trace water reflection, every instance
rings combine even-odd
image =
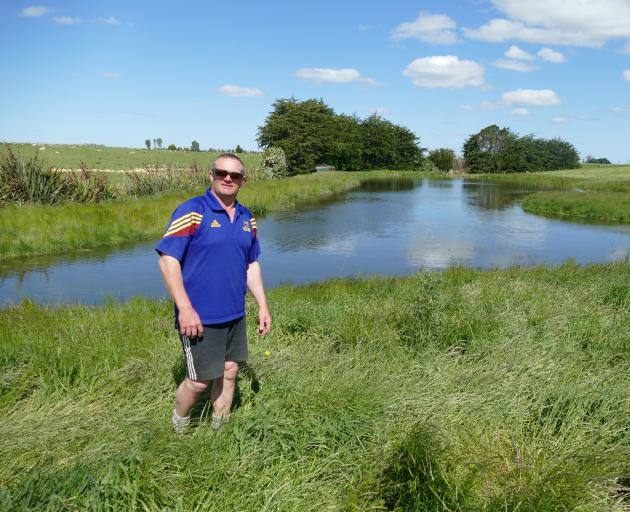
[[[519,188],[515,188],[509,184],[497,183],[499,184],[483,181],[470,181],[463,184],[464,189],[466,192],[466,198],[470,205],[485,209],[502,209],[512,206],[532,191]]]
[[[441,269],[453,264],[487,268],[546,263],[557,264],[571,257],[579,263],[611,261],[622,258],[630,251],[630,226],[589,225],[544,218],[524,213],[517,203],[527,191],[520,186],[500,185],[480,181],[399,179],[389,183],[375,182],[365,184],[362,189],[295,211],[273,213],[258,221],[262,250],[262,261],[266,285],[270,287],[287,282],[300,283],[333,277],[369,274],[407,274],[422,269]],[[136,295],[165,296],[153,249],[154,241],[121,247],[4,262],[0,266],[0,303],[14,302],[25,296],[40,302],[71,302],[98,303],[109,297],[122,300]]]

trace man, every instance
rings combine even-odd
[[[186,377],[176,390],[176,403],[172,418],[173,429],[178,433],[184,432],[190,423],[190,411],[212,380],[211,398],[213,407],[212,426],[216,428],[229,419],[239,362],[245,362],[248,356],[245,323],[245,295],[248,288],[259,305],[257,334],[265,336],[271,329],[271,318],[264,292],[261,269],[257,260],[260,253],[256,221],[249,210],[235,200],[245,178],[245,166],[236,155],[227,153],[219,156],[211,166],[212,183],[205,195],[193,198],[180,205],[173,214],[165,234],[155,248],[160,255],[159,266],[167,289],[175,304],[175,323],[179,333],[186,364]]]

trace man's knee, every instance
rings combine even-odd
[[[189,389],[193,392],[197,394],[203,393],[207,389],[208,385],[208,381],[203,381],[193,380],[186,377],[186,384]]]
[[[230,380],[235,380],[238,373],[238,370],[239,366],[237,362],[231,361],[226,361],[224,367],[224,378]]]

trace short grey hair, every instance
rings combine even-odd
[[[246,170],[243,161],[236,154],[232,153],[222,153],[212,162],[211,167],[211,171],[214,175],[214,173],[216,169],[216,163],[219,159],[226,158],[234,159],[239,161],[241,165],[241,173],[242,173],[244,177],[246,174]]]

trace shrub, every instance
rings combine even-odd
[[[426,158],[425,158],[423,159],[422,159],[417,167],[417,171],[429,173],[439,172],[439,170],[435,164],[430,159]]]
[[[284,150],[278,147],[271,147],[264,151],[261,167],[263,174],[267,175],[270,178],[280,178],[288,176],[288,169],[286,157]]]
[[[447,172],[453,169],[453,165],[455,158],[455,154],[453,150],[446,148],[439,148],[430,152],[428,157],[430,161],[432,161],[439,170]]]

